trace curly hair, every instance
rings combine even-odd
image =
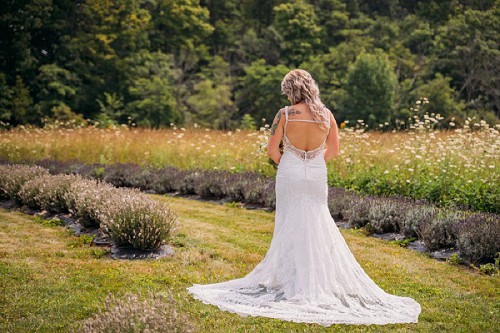
[[[286,74],[281,83],[281,88],[282,94],[286,95],[293,105],[302,102],[303,102],[308,106],[311,111],[313,119],[324,123],[328,121],[328,115],[325,110],[325,107],[321,100],[318,86],[316,82],[307,71],[300,69],[295,69]]]

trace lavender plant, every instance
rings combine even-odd
[[[347,213],[350,207],[350,203],[356,201],[357,196],[353,192],[347,191],[345,189],[337,187],[330,187],[328,190],[328,205],[330,212],[334,219],[347,219]]]
[[[402,219],[399,227],[401,232],[407,237],[417,237],[417,231],[422,225],[426,225],[430,223],[434,218],[439,211],[436,207],[428,205],[417,205],[412,207],[408,207],[408,209],[403,219]]]
[[[18,193],[23,185],[27,182],[39,176],[48,175],[47,170],[39,167],[33,166],[21,165],[15,164],[17,165],[0,165],[0,197],[7,199],[9,198],[14,199],[20,204],[20,199]]]
[[[26,182],[21,188],[18,193],[21,203],[31,208],[38,209],[42,209],[53,212],[68,212],[65,196],[70,189],[72,183],[76,182],[82,179],[81,177],[74,175],[50,175],[43,175]]]
[[[500,250],[500,218],[498,215],[478,212],[469,214],[460,222],[457,228],[457,239],[456,243],[462,257],[466,258],[474,263],[487,262],[492,262],[494,257]]]
[[[393,200],[384,199],[373,201],[368,210],[368,217],[367,215],[368,222],[365,227],[370,232],[382,233],[399,231],[399,226],[405,217],[407,205],[399,201]]]
[[[416,231],[419,238],[422,239],[426,247],[431,251],[443,248],[451,248],[455,247],[457,239],[457,226],[465,217],[465,213],[460,211],[442,210],[431,220],[427,220],[420,224]]]
[[[373,203],[373,199],[369,197],[360,197],[356,198],[353,198],[348,206],[350,207],[347,212],[349,222],[352,226],[357,227],[363,227],[370,222],[369,215],[369,211],[370,207]]]
[[[114,192],[112,196],[107,199],[105,210],[99,212],[98,217],[101,222],[101,226],[105,232],[109,234],[113,241],[120,246],[131,246],[134,248],[142,250],[153,250],[158,248],[169,240],[172,232],[176,224],[176,214],[165,205],[167,204],[150,199],[142,194],[138,190],[126,189],[122,189],[119,191]]]
[[[100,226],[99,214],[108,207],[108,199],[118,195],[120,190],[115,188],[107,183],[86,179],[80,179],[71,184],[69,191],[65,193],[64,198],[69,211],[76,217],[80,219],[81,224],[86,227],[95,228]]]
[[[149,293],[143,301],[141,293],[135,294],[127,293],[121,299],[109,294],[99,312],[92,317],[83,322],[79,331],[82,333],[96,333],[94,332],[107,333],[125,332],[136,333],[149,332],[168,333],[187,333],[195,331],[195,327],[188,316],[179,313],[175,307],[175,301],[170,294],[165,295]]]

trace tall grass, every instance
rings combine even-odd
[[[340,129],[340,156],[329,163],[329,185],[345,187],[369,194],[401,195],[414,198],[425,198],[444,205],[455,204],[487,211],[500,212],[498,205],[500,201],[500,126],[491,127],[483,121],[478,123],[468,120],[465,128],[446,131],[431,130],[423,126],[404,132],[365,132],[362,126]],[[266,130],[256,131],[217,131],[206,129],[193,129],[175,128],[158,130],[130,128],[101,129],[92,127],[71,129],[29,129],[21,128],[0,133],[0,157],[16,162],[28,159],[35,160],[47,158],[61,160],[77,159],[87,163],[122,163],[129,162],[159,167],[174,166],[181,168],[223,169],[238,171],[251,171],[270,176],[275,175],[275,170],[260,147],[266,140]]]

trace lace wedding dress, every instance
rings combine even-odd
[[[275,318],[289,321],[320,324],[326,326],[342,323],[349,324],[365,324],[416,323],[421,310],[420,305],[413,298],[390,295],[375,284],[358,263],[349,248],[330,214],[327,204],[327,169],[323,154],[325,147],[325,142],[312,151],[305,151],[295,148],[286,137],[286,128],[289,121],[300,121],[288,119],[288,109],[285,109],[284,144],[284,152],[279,164],[276,179],[276,206],[274,234],[268,251],[264,258],[249,274],[242,278],[209,285],[195,285],[187,289],[196,298],[207,304],[213,304],[224,310],[244,316],[259,316]]]

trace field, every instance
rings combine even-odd
[[[500,212],[500,136],[498,128],[490,128],[486,123],[482,122],[451,131],[417,130],[409,132],[366,132],[361,129],[347,128],[340,130],[340,156],[329,163],[329,182],[331,186],[339,186],[370,194],[397,195],[414,198],[424,198],[443,206],[458,205],[484,211]],[[12,161],[38,160],[48,158],[58,160],[76,159],[86,163],[135,163],[157,167],[174,166],[182,168],[221,169],[240,171],[249,171],[271,176],[275,175],[275,169],[270,165],[263,146],[267,140],[266,131],[215,131],[207,129],[190,129],[178,128],[155,130],[129,128],[105,129],[89,127],[72,129],[17,129],[12,131],[0,132],[0,157]]]
[[[201,332],[243,332],[495,332],[494,324],[500,314],[499,277],[482,275],[465,266],[453,266],[388,242],[365,236],[360,230],[341,230],[352,252],[370,277],[387,292],[413,297],[421,304],[422,310],[418,324],[370,326],[335,325],[327,329],[317,325],[297,324],[262,318],[243,318],[193,300],[184,289],[194,283],[211,283],[244,276],[262,259],[269,245],[273,228],[273,214],[175,198],[153,196],[159,200],[164,200],[179,214],[181,227],[174,239],[176,256],[155,261],[119,261],[96,256],[96,247],[89,247],[83,239],[71,235],[62,227],[51,227],[36,223],[35,219],[24,214],[0,210],[0,332],[61,332],[74,331],[76,325],[97,311],[100,300],[110,292],[119,296],[129,291],[162,293],[169,290],[173,291],[179,312],[187,314]]]

